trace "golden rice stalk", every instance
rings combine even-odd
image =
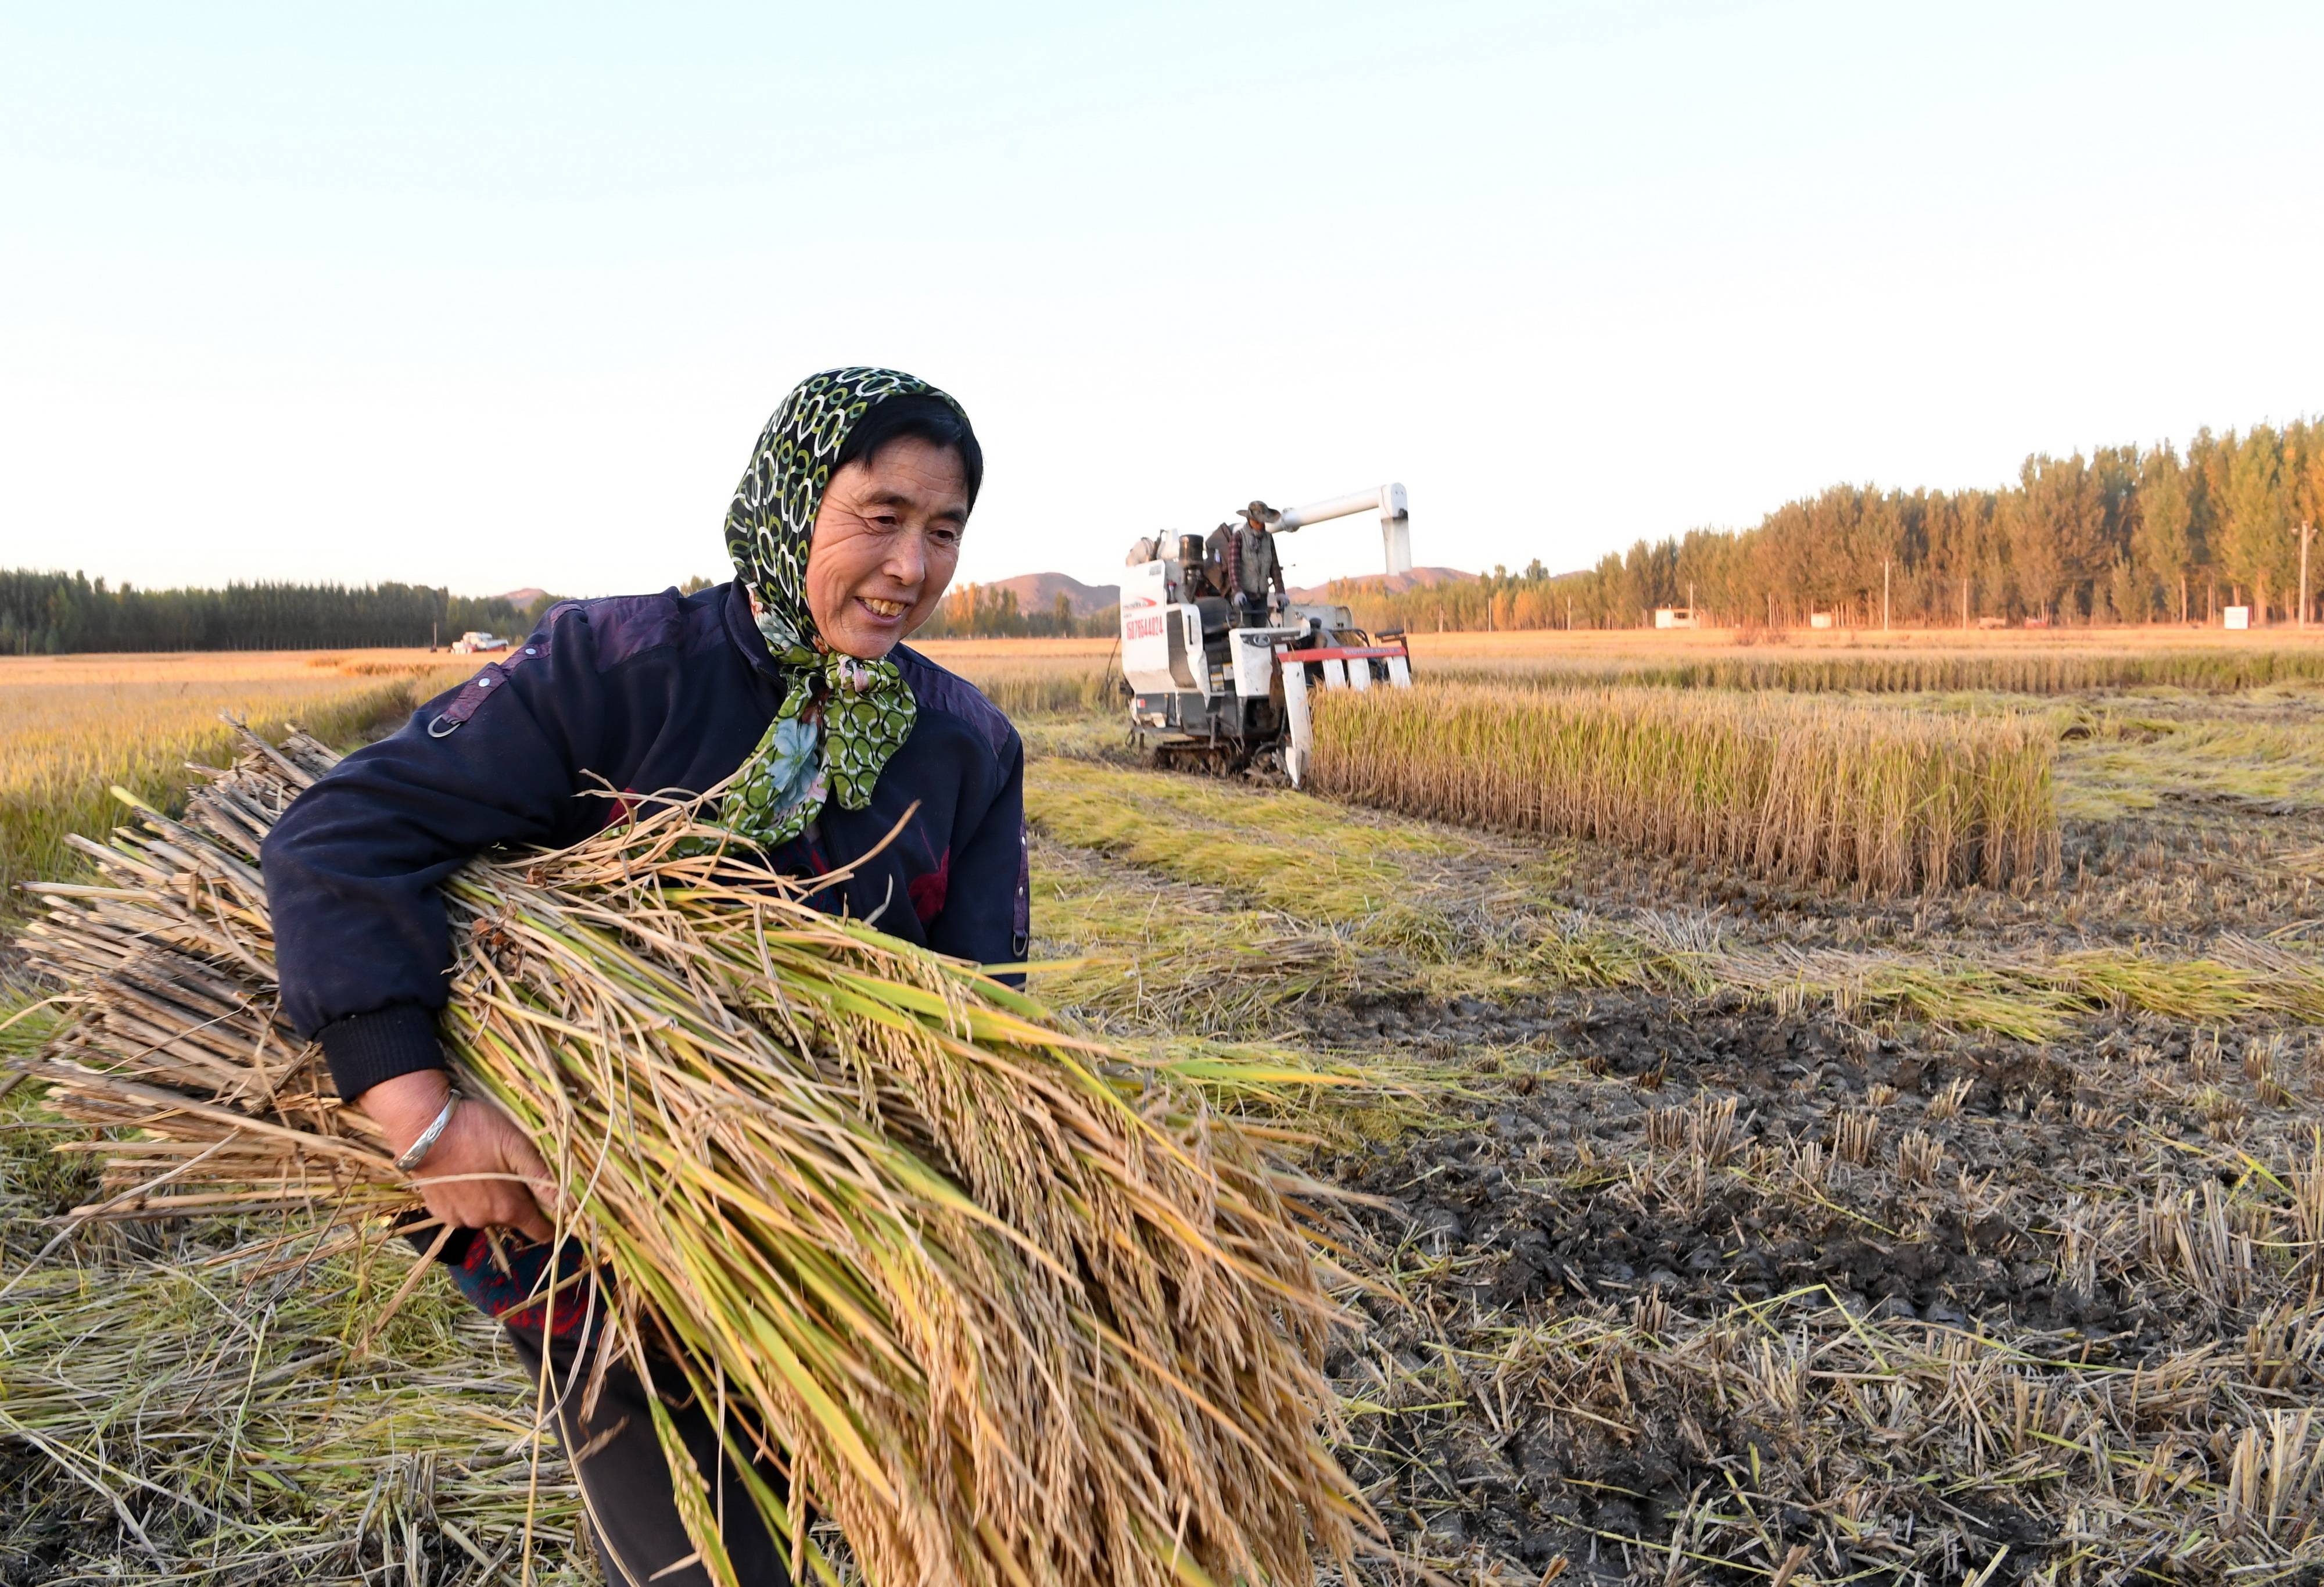
[[[564,852],[475,860],[443,889],[458,949],[443,1036],[462,1080],[526,1126],[559,1183],[558,1222],[599,1264],[602,1339],[666,1391],[687,1389],[743,1410],[733,1453],[772,1457],[812,1509],[837,1521],[870,1580],[937,1587],[1157,1587],[1168,1581],[1304,1578],[1317,1545],[1345,1561],[1364,1509],[1326,1447],[1331,1398],[1319,1362],[1331,1320],[1304,1202],[1313,1184],[1270,1158],[1161,1060],[1116,1054],[1059,1029],[1039,1006],[977,971],[806,908],[766,874],[722,855],[696,806],[675,805]],[[310,740],[278,752],[250,737],[241,764],[194,793],[182,823],[152,812],[93,854],[105,884],[41,886],[48,909],[24,939],[37,967],[69,986],[67,1031],[32,1066],[67,1115],[124,1132],[108,1150],[106,1217],[307,1204],[356,1222],[415,1206],[373,1126],[337,1100],[317,1054],[281,1025],[258,844],[278,815],[332,758]],[[797,1517],[763,1488],[753,1496],[772,1529],[804,1547]],[[725,1575],[715,1536],[696,1536],[708,1564]]]
[[[2012,715],[1941,717],[1793,697],[1629,688],[1558,692],[1440,685],[1327,692],[1317,699],[1311,779],[1318,791],[1395,811],[1471,825],[1600,839],[1793,882],[1833,882],[1879,893],[2051,879],[2059,869],[2060,836],[2052,781],[2055,734],[2038,719]]]
[[[2108,646],[2057,650],[2052,640],[2034,650],[1954,650],[1932,653],[1908,651],[1745,656],[1697,653],[1689,656],[1609,658],[1550,649],[1502,651],[1491,660],[1456,659],[1430,665],[1431,677],[1444,681],[1489,683],[1556,690],[1609,687],[1785,692],[1801,694],[1989,691],[2044,696],[2160,686],[2224,693],[2324,677],[2324,652],[2197,647]]]

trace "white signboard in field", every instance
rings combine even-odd
[[[2230,630],[2248,630],[2250,626],[2251,608],[2246,605],[2230,605],[2223,609],[2224,628]]]

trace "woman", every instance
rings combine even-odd
[[[418,712],[398,734],[351,755],[292,805],[263,849],[285,1014],[322,1046],[340,1093],[378,1122],[452,1236],[444,1254],[465,1293],[505,1323],[523,1359],[570,1383],[585,1307],[561,1296],[547,1337],[540,1296],[551,1226],[530,1186],[547,1187],[547,1168],[515,1124],[489,1104],[452,1092],[434,1029],[453,955],[438,886],[471,855],[496,844],[567,845],[621,814],[606,788],[636,795],[706,790],[742,769],[717,818],[789,876],[854,871],[809,900],[941,952],[990,964],[1022,960],[1028,925],[1019,737],[973,687],[898,644],[935,610],[950,580],[982,476],[982,450],[959,404],[911,375],[853,367],[814,375],[793,391],[766,426],[725,520],[736,581],[702,592],[569,603],[553,609],[526,643]],[[701,1582],[637,1380],[623,1370],[586,1407],[576,1390],[558,1407],[601,1550],[615,1582]],[[701,1471],[724,1472],[725,1544],[743,1582],[783,1581],[781,1561],[698,1407],[679,1418]],[[530,1240],[503,1268],[479,1230],[512,1229]]]

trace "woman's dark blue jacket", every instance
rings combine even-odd
[[[734,771],[757,745],[780,701],[781,685],[741,587],[731,584],[700,591],[562,604],[530,638],[420,710],[393,736],[353,753],[294,802],[264,842],[263,855],[285,1014],[303,1035],[319,1038],[341,1095],[349,1098],[393,1075],[442,1065],[432,1017],[447,1002],[450,928],[436,887],[470,856],[494,844],[568,845],[602,827],[619,811],[603,787],[638,794],[707,789]],[[973,687],[904,647],[892,652],[918,704],[916,724],[861,812],[827,804],[816,823],[770,857],[784,874],[819,875],[869,853],[915,808],[896,839],[848,878],[808,900],[942,953],[991,964],[1023,960],[1028,928],[1021,743],[1012,726]]]

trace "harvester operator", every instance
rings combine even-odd
[[[441,1254],[464,1294],[503,1323],[521,1360],[553,1368],[559,1432],[583,1490],[591,1530],[613,1583],[706,1587],[637,1374],[615,1364],[594,1396],[586,1389],[590,1306],[567,1287],[548,1312],[544,1292],[582,1269],[577,1250],[549,1250],[549,1171],[519,1127],[487,1101],[454,1091],[435,1029],[453,955],[438,885],[471,856],[497,844],[569,845],[622,816],[629,797],[710,789],[738,772],[715,817],[788,876],[851,872],[807,900],[938,952],[991,964],[1022,962],[1028,927],[1021,743],[1010,724],[970,685],[899,643],[934,614],[953,576],[983,464],[973,429],[955,401],[909,374],[861,366],[824,372],[795,387],[764,428],[724,521],[735,580],[702,591],[563,604],[527,641],[417,713],[397,734],[350,755],[291,805],[262,850],[285,1012],[303,1034],[319,1038],[340,1094],[378,1122],[449,1238]],[[767,1535],[710,1413],[692,1403],[668,1407],[701,1471],[720,1473],[724,1544],[742,1583],[784,1583],[788,1545]],[[504,1264],[482,1230],[524,1235]]]
[[[1256,501],[1242,512],[1242,523],[1221,523],[1206,541],[1206,569],[1217,582],[1218,592],[1231,603],[1238,625],[1260,626],[1267,623],[1269,590],[1279,599],[1286,595],[1281,567],[1268,523],[1277,514]]]

